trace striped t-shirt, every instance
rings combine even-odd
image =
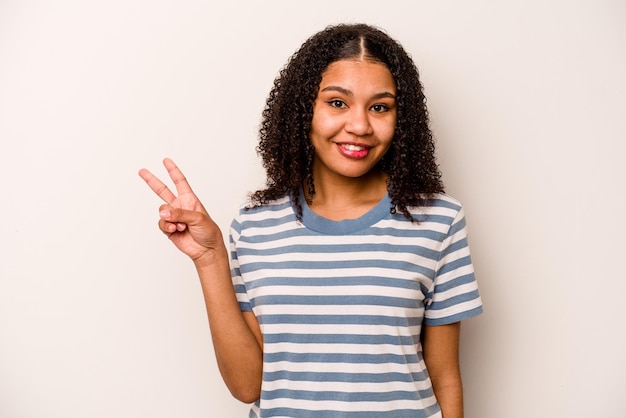
[[[420,337],[422,325],[442,325],[469,318],[483,312],[468,248],[463,210],[459,202],[444,194],[438,194],[430,206],[411,209],[419,222],[413,224],[402,215],[390,213],[391,201],[388,195],[362,217],[352,220],[332,221],[317,215],[303,202],[303,221],[298,222],[289,197],[252,209],[242,209],[232,224],[230,233],[233,283],[241,309],[255,313],[263,335],[264,347],[261,397],[251,408],[250,417],[377,417],[441,417],[440,412],[423,359]]]

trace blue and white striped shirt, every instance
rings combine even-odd
[[[251,408],[250,417],[441,417],[440,412],[423,359],[420,337],[422,325],[442,325],[469,318],[483,312],[469,252],[464,215],[460,203],[446,194],[438,194],[432,206],[411,209],[420,223],[411,223],[402,214],[390,214],[391,202],[388,195],[366,214],[355,220],[333,221],[317,216],[304,202],[302,222],[298,222],[290,199],[286,197],[260,207],[241,211],[232,224],[230,234],[233,282],[241,310],[255,312],[264,338],[263,377],[261,399]]]

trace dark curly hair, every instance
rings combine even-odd
[[[414,220],[407,207],[427,205],[432,194],[444,191],[441,175],[436,162],[434,141],[430,130],[425,98],[417,69],[413,61],[400,44],[380,29],[366,24],[340,24],[327,27],[311,37],[292,55],[275,80],[266,102],[260,129],[260,140],[256,150],[262,159],[267,175],[267,187],[250,194],[253,206],[262,205],[290,193],[299,219],[302,215],[300,188],[306,185],[311,196],[315,193],[311,172],[314,153],[309,137],[314,105],[323,73],[332,62],[345,59],[365,58],[385,65],[391,73],[396,84],[397,96],[397,121],[391,147],[378,164],[388,176],[388,192],[392,202],[391,213],[399,212],[409,219]]]

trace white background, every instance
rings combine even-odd
[[[247,193],[263,185],[263,171],[255,152],[256,134],[265,98],[279,69],[307,37],[331,23],[361,21],[382,26],[405,46],[421,69],[447,190],[465,204],[475,264],[486,312],[463,325],[462,356],[467,418],[551,418],[626,417],[625,236],[626,3],[622,1],[309,1],[232,1],[226,2],[150,0],[0,0],[0,247],[0,418],[244,417],[248,407],[233,400],[220,379],[215,363],[199,283],[190,263],[156,229],[158,200],[136,174],[144,166],[164,177],[161,159],[169,155],[177,162],[224,231]]]

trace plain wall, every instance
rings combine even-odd
[[[462,358],[467,418],[551,418],[626,417],[625,253],[626,5],[623,1],[313,1],[222,2],[149,0],[73,1],[0,0],[0,418],[243,417],[248,407],[231,398],[216,369],[200,287],[191,263],[156,228],[159,201],[136,174],[144,166],[165,178],[162,157],[173,157],[224,232],[247,193],[263,185],[263,170],[254,150],[261,109],[278,70],[307,37],[331,23],[362,21],[383,27],[409,50],[421,71],[447,190],[465,204],[474,259],[486,313],[463,324]]]

